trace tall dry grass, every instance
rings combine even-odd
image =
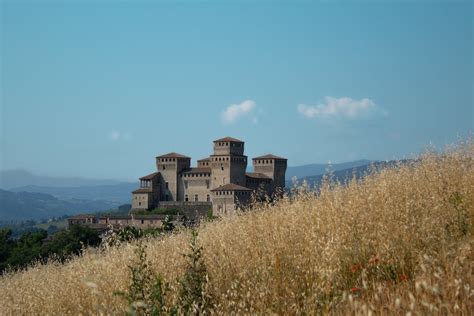
[[[346,314],[471,314],[473,309],[472,266],[472,242],[474,202],[474,142],[468,141],[440,154],[429,152],[416,161],[375,172],[359,182],[354,180],[344,185],[327,183],[316,194],[301,186],[295,199],[284,198],[273,205],[262,204],[249,213],[225,218],[200,226],[198,238],[210,279],[205,290],[212,296],[214,306],[208,313],[227,314],[312,314],[323,313]],[[63,265],[55,263],[34,266],[25,271],[4,276],[0,280],[0,314],[122,314],[127,308],[127,302],[112,294],[116,291],[126,291],[130,281],[128,265],[134,260],[134,244],[125,244],[105,251],[91,250]],[[148,256],[154,270],[162,275],[170,285],[167,302],[170,306],[178,301],[179,289],[178,279],[183,275],[186,262],[182,254],[188,251],[189,232],[183,231],[166,238],[146,240]]]

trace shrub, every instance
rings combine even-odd
[[[135,250],[136,258],[134,262],[130,265],[128,267],[130,271],[130,284],[127,292],[115,292],[115,295],[122,296],[128,301],[129,307],[128,312],[133,315],[161,315],[166,312],[164,300],[166,284],[164,284],[162,277],[158,274],[154,273],[150,266],[151,265],[146,256],[146,245],[145,247],[141,241],[139,241]]]

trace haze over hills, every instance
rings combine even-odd
[[[69,199],[74,198],[88,200],[103,200],[124,203],[130,202],[131,192],[138,187],[138,182],[125,182],[109,179],[89,179],[78,177],[56,177],[36,175],[28,171],[19,169],[15,170],[0,171],[0,188],[14,192],[32,192],[49,194],[59,199]],[[349,169],[370,164],[371,160],[360,160],[356,161],[336,164],[311,164],[300,166],[288,166],[286,176],[287,183],[295,176],[299,179],[311,176],[317,176],[325,173],[329,166],[334,171]]]
[[[325,163],[327,164],[311,164],[299,166],[291,166],[287,167],[286,176],[286,181],[291,181],[293,177],[297,177],[299,179],[306,177],[313,176],[321,175],[325,173],[329,167],[333,170],[336,171],[353,168],[370,164],[372,162],[369,160],[358,160],[356,161],[334,164]]]
[[[17,192],[33,192],[49,194],[59,199],[66,200],[70,199],[95,200],[101,200],[119,203],[129,203],[131,198],[131,191],[135,190],[139,186],[138,182],[125,182],[117,184],[109,185],[79,186],[80,187],[60,187],[42,186],[30,185],[12,188],[8,191]]]
[[[130,203],[132,191],[138,187],[138,182],[121,182],[116,180],[98,179],[86,179],[78,177],[64,178],[45,176],[39,176],[24,170],[12,170],[10,171],[1,171],[0,176],[1,188],[6,190],[0,190],[0,221],[13,221],[33,219],[37,220],[86,212],[96,212],[115,208],[122,204]],[[367,170],[372,162],[368,160],[355,161],[337,164],[312,164],[301,166],[288,167],[286,177],[286,187],[292,187],[292,177],[297,177],[299,182],[306,180],[311,186],[320,182],[323,176],[329,168],[333,170],[335,178],[341,181],[351,177],[354,173],[358,178]],[[373,162],[377,166],[384,166],[383,162]]]
[[[61,200],[49,194],[26,192],[22,192],[16,193],[3,190],[0,189],[0,222],[49,219],[49,218],[58,217],[65,215],[72,215],[85,212],[94,212],[117,208],[121,203],[97,200],[95,201],[77,199]]]
[[[333,180],[338,181],[342,183],[351,179],[355,176],[356,180],[362,177],[373,168],[376,170],[380,170],[380,169],[403,161],[373,161],[363,165],[358,165],[344,169],[339,169],[331,168]],[[301,184],[305,180],[310,187],[319,185],[322,182],[324,175],[328,173],[325,170],[325,172],[317,175],[301,177],[302,178],[297,178],[297,183]],[[286,187],[289,188],[293,186],[293,182],[290,178],[290,180],[286,180]]]
[[[0,171],[0,188],[6,190],[18,187],[27,186],[63,187],[99,186],[102,185],[112,185],[121,183],[121,181],[108,179],[89,179],[78,177],[57,177],[37,175],[22,169],[16,169],[14,170],[8,170]]]

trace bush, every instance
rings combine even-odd
[[[128,301],[129,307],[129,313],[132,315],[161,315],[167,311],[165,306],[164,299],[166,287],[161,276],[154,273],[148,260],[146,254],[146,246],[144,246],[142,242],[138,242],[137,246],[135,250],[136,258],[134,262],[128,266],[130,273],[130,284],[127,292],[115,292],[115,295],[122,296]]]
[[[210,293],[207,290],[208,275],[206,266],[202,257],[202,247],[198,246],[197,241],[198,234],[196,230],[192,230],[192,236],[189,245],[190,252],[184,255],[187,260],[186,263],[185,273],[179,282],[181,286],[179,297],[179,308],[186,314],[193,314],[198,315],[210,309],[212,305],[212,301]]]

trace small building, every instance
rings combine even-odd
[[[97,223],[97,219],[96,216],[92,215],[77,215],[68,218],[68,226],[79,224],[83,225],[86,224],[95,224]]]

